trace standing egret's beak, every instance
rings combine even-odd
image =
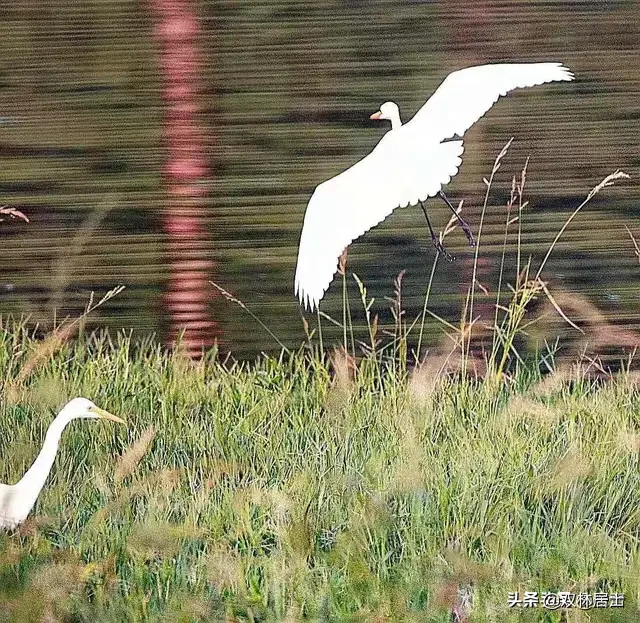
[[[381,119],[382,115],[381,111],[378,111],[369,116],[371,120],[377,120]]]
[[[93,406],[88,409],[93,414],[94,414],[100,419],[104,419],[112,421],[123,424],[126,424],[126,422],[120,418],[96,406]]]

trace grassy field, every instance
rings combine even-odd
[[[17,482],[37,454],[53,414],[68,399],[81,395],[129,421],[127,429],[107,422],[74,421],[64,433],[56,464],[29,520],[18,531],[0,536],[0,622],[247,621],[450,621],[454,610],[470,621],[638,621],[640,614],[640,395],[637,375],[626,370],[610,375],[593,359],[586,359],[589,369],[554,362],[553,348],[528,359],[517,348],[531,321],[528,311],[534,299],[545,299],[559,318],[564,313],[540,276],[552,249],[583,203],[566,222],[536,271],[518,255],[513,288],[498,283],[489,351],[480,358],[473,342],[475,288],[471,289],[459,327],[445,323],[448,347],[422,356],[422,326],[428,314],[431,284],[427,284],[423,315],[410,323],[402,313],[401,277],[390,305],[395,325],[380,328],[363,285],[359,283],[366,323],[364,332],[355,331],[346,296],[343,317],[337,320],[343,343],[333,350],[322,342],[322,315],[301,350],[242,364],[209,353],[198,363],[147,342],[99,332],[71,337],[83,323],[68,323],[39,341],[22,324],[5,320],[0,326],[0,482]],[[625,608],[555,611],[507,607],[509,592],[625,593]],[[506,211],[505,238],[523,210],[524,173]],[[627,337],[619,328],[595,327],[596,342],[611,334],[620,346]],[[625,174],[615,173],[590,192],[585,204],[596,192]]]
[[[0,482],[17,481],[36,454],[54,412],[66,399],[81,394],[129,420],[128,429],[105,423],[75,421],[64,434],[56,464],[29,523],[16,534],[0,536],[0,621],[129,621],[262,620],[447,621],[459,589],[473,595],[472,621],[543,620],[543,610],[509,612],[506,595],[515,590],[625,592],[627,605],[621,610],[571,611],[574,620],[637,621],[640,585],[640,470],[640,397],[632,375],[622,373],[608,382],[589,381],[577,370],[540,377],[523,369],[507,384],[436,376],[428,366],[407,373],[389,363],[381,370],[374,359],[364,359],[356,369],[340,355],[330,362],[309,351],[246,365],[222,365],[213,357],[197,364],[155,348],[96,335],[63,347],[19,381],[21,366],[40,346],[19,328],[5,326],[0,335],[0,368],[4,382],[0,422]],[[562,621],[557,612],[545,620]]]

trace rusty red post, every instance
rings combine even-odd
[[[211,316],[210,303],[214,293],[209,283],[215,266],[206,251],[207,232],[204,223],[206,189],[203,184],[209,173],[205,151],[205,132],[200,118],[199,93],[199,80],[201,76],[201,62],[198,49],[199,24],[193,0],[151,0],[150,4],[156,21],[155,35],[160,55],[160,66],[163,84],[162,95],[165,106],[164,135],[167,155],[164,171],[168,197],[163,219],[163,226],[168,238],[168,252],[170,264],[170,277],[165,297],[170,319],[168,340],[173,344],[179,333],[183,333],[182,345],[190,356],[197,357],[203,349],[211,346],[218,336],[218,327]]]

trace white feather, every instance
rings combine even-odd
[[[454,72],[447,76],[430,99],[421,107],[410,122],[416,132],[431,135],[441,140],[457,135],[461,136],[495,104],[500,97],[517,88],[529,87],[555,81],[571,81],[574,77],[571,71],[560,63],[537,63],[533,64],[495,64],[472,67]]]

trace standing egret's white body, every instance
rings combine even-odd
[[[370,154],[343,172],[317,186],[307,206],[300,242],[295,279],[295,290],[301,303],[313,309],[318,305],[336,272],[339,256],[351,242],[386,218],[395,208],[420,203],[438,194],[452,207],[441,190],[457,172],[462,160],[463,144],[462,138],[466,130],[489,110],[499,97],[516,88],[533,86],[554,81],[570,81],[575,76],[560,63],[536,63],[532,64],[496,64],[472,67],[451,73],[430,98],[407,124],[402,125],[397,104],[386,102],[371,118],[391,121],[391,129],[382,138]],[[459,219],[471,243],[473,239],[467,225]],[[437,240],[431,232],[439,251],[443,251]]]
[[[99,408],[90,400],[83,398],[75,398],[65,405],[48,428],[43,446],[41,451],[31,467],[17,484],[13,485],[0,484],[0,530],[6,530],[13,529],[24,521],[33,507],[41,490],[45,483],[54,462],[62,432],[69,422],[77,418],[96,419],[105,419],[124,424],[123,420]]]

